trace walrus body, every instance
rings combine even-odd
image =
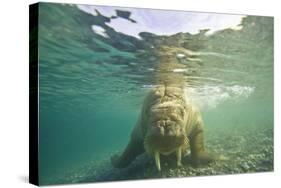
[[[195,163],[212,160],[205,152],[203,140],[203,123],[201,115],[198,109],[192,104],[190,99],[186,95],[182,87],[162,85],[157,87],[150,92],[146,98],[143,104],[142,110],[137,123],[132,132],[130,141],[123,153],[119,156],[113,156],[111,160],[114,167],[120,168],[128,166],[137,156],[145,152],[154,156],[156,165],[158,170],[161,171],[160,159],[160,155],[169,155],[176,152],[177,165],[181,167],[181,161],[182,155],[186,153],[190,145],[191,157]]]

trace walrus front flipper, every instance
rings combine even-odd
[[[201,119],[201,117],[196,123],[196,124],[192,133],[190,136],[190,143],[191,155],[193,164],[197,166],[197,165],[204,164],[211,162],[214,160],[215,160],[215,156],[205,151],[204,143],[203,128],[203,123]]]
[[[133,135],[132,135],[131,139],[123,153],[122,152],[121,156],[115,155],[111,157],[111,161],[112,165],[116,168],[123,168],[129,165],[136,157],[144,152],[144,148],[142,140],[133,137]]]

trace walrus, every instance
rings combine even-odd
[[[184,87],[185,82],[183,75],[179,74],[174,74],[173,71],[176,68],[186,68],[186,66],[179,63],[177,55],[180,52],[190,56],[190,51],[163,46],[155,50],[154,54],[161,61],[156,66],[156,72],[154,76],[156,82],[158,86],[151,90],[146,97],[143,104],[142,109],[137,122],[131,134],[130,140],[126,148],[120,156],[116,155],[111,157],[111,162],[114,167],[121,168],[128,166],[137,156],[145,152],[153,156],[158,170],[161,171],[160,155],[169,155],[175,152],[177,167],[182,165],[182,157],[190,149],[192,161],[196,164],[213,161],[214,157],[205,151],[203,135],[203,122],[201,114],[199,110],[186,93]]]
[[[197,164],[204,162],[208,162],[212,161],[213,157],[205,151],[203,136],[203,121],[199,110],[186,96],[183,88],[172,86],[167,86],[163,85],[157,87],[150,92],[145,99],[139,118],[132,132],[129,143],[123,153],[119,156],[116,155],[111,158],[112,165],[117,168],[122,168],[127,166],[139,155],[146,151],[150,155],[154,156],[155,162],[158,170],[161,172],[160,155],[169,155],[176,152],[177,167],[182,165],[181,161],[182,157],[188,150],[190,145],[191,156],[192,160]]]

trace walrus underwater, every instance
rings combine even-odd
[[[142,109],[137,122],[131,134],[130,140],[127,146],[120,156],[116,155],[112,156],[111,161],[112,165],[117,168],[123,168],[128,166],[136,157],[145,152],[152,156],[153,156],[158,171],[161,171],[161,155],[168,155],[175,154],[175,156],[177,166],[182,166],[182,157],[190,150],[192,162],[196,165],[213,161],[215,157],[207,152],[206,151],[204,145],[204,137],[203,122],[201,114],[198,108],[193,104],[191,99],[185,91],[181,76],[176,76],[166,75],[171,69],[177,67],[179,64],[176,59],[170,58],[176,55],[167,53],[167,50],[172,51],[168,48],[162,48],[161,53],[157,52],[159,56],[164,62],[158,68],[158,70],[164,70],[162,75],[159,71],[155,77],[158,81],[159,85],[151,90],[146,97],[143,103]],[[169,54],[168,58],[162,54]]]

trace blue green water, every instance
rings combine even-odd
[[[141,39],[124,33],[118,32],[108,24],[111,18],[100,14],[95,15],[87,13],[75,5],[66,5],[42,3],[39,9],[39,90],[40,110],[39,145],[39,168],[41,184],[63,183],[62,178],[67,174],[88,165],[89,169],[91,162],[109,161],[111,155],[122,150],[126,145],[141,108],[142,102],[149,89],[158,84],[152,79],[158,60],[150,56],[151,45],[164,45],[180,47],[199,53],[194,59],[181,59],[182,63],[189,65],[183,70],[177,70],[172,74],[183,74],[186,80],[187,88],[194,100],[202,110],[206,131],[207,142],[212,143],[218,138],[231,134],[235,131],[238,135],[253,130],[273,130],[273,19],[269,17],[247,16],[241,20],[242,29],[236,30],[225,28],[208,35],[202,31],[198,34],[192,34],[182,31],[174,35],[167,35],[161,38],[157,35],[143,32]],[[93,25],[101,27],[105,31],[106,35],[99,34],[92,29]],[[265,170],[273,170],[273,157],[268,160],[272,161]],[[271,140],[267,145],[272,146],[273,132],[268,135]],[[68,178],[65,183],[73,182]],[[82,174],[78,178],[83,179]]]

